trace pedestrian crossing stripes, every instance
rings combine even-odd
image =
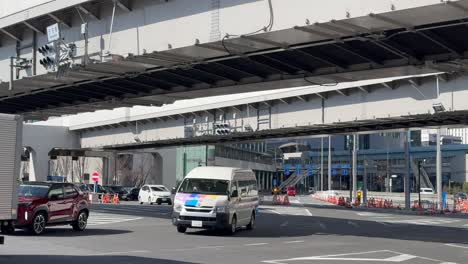
[[[455,223],[460,221],[461,220],[445,219],[401,219],[396,220],[381,220],[387,223],[403,224],[422,225],[437,225],[450,224]]]
[[[88,226],[104,225],[109,224],[114,224],[124,222],[133,221],[138,220],[143,218],[139,217],[138,217],[126,215],[108,214],[102,213],[91,213],[88,219]]]
[[[456,219],[445,219],[425,218],[421,218],[401,219],[405,216],[397,215],[383,214],[379,213],[365,212],[358,212],[357,215],[366,217],[369,220],[376,221],[381,223],[396,224],[401,224],[424,225],[439,225],[450,224],[455,223],[461,221]]]
[[[270,207],[262,206],[261,209],[265,209],[269,211],[280,215],[299,216],[312,216],[312,214],[308,209],[301,207],[279,207],[281,206],[275,207]]]

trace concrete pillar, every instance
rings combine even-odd
[[[357,196],[357,136],[355,133],[353,136],[353,141],[352,160],[352,200],[355,201]]]
[[[110,153],[107,157],[103,158],[103,165],[102,178],[103,176],[102,183],[105,184],[109,185],[113,184],[113,182],[116,171],[115,172],[116,166],[116,157],[115,153]]]
[[[331,159],[331,136],[329,136],[328,139],[328,190],[331,190],[332,186],[332,178],[331,169],[332,171],[331,164],[332,164]]]
[[[410,131],[407,129],[405,133],[404,149],[405,153],[405,170],[404,181],[405,201],[405,207],[407,210],[411,209],[410,187],[410,174],[411,176],[410,169],[410,156],[409,152],[410,136]],[[392,181],[392,178],[390,178],[390,181]]]
[[[436,183],[437,187],[438,207],[441,211],[442,209],[442,164],[441,147],[440,128],[437,129],[436,148]]]
[[[320,191],[323,191],[323,182],[324,176],[323,174],[324,170],[323,168],[324,164],[323,159],[324,154],[323,150],[324,146],[324,139],[325,138],[321,137],[321,158],[320,156],[321,163],[320,168],[321,172],[320,173]]]
[[[367,171],[367,164],[368,166],[366,159],[363,164],[364,169],[363,176],[363,204],[367,205],[367,187],[368,189],[367,182],[368,178]]]

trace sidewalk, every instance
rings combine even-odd
[[[403,208],[401,209],[378,208],[358,206],[353,206],[352,208],[348,208],[323,201],[314,198],[310,195],[305,196],[301,196],[295,197],[300,202],[300,206],[315,208],[324,208],[338,210],[359,211],[368,212],[385,213],[407,215],[422,215],[452,218],[459,218],[468,219],[468,213],[450,213],[452,212],[441,214],[430,214],[414,210],[407,210]],[[299,206],[292,202],[290,206]]]

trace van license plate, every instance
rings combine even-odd
[[[162,201],[167,201],[167,198],[162,198]]]
[[[192,227],[202,227],[202,221],[192,221]]]

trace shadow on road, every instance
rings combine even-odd
[[[196,264],[192,262],[174,261],[175,260],[149,258],[130,256],[84,256],[42,255],[0,255],[0,263],[11,264],[21,263],[22,264],[48,264],[55,263],[78,264],[101,264],[105,263],[120,264],[166,264]]]
[[[133,231],[126,230],[104,229],[89,227],[83,232],[76,232],[68,228],[55,228],[46,228],[45,232],[40,236],[47,237],[77,237],[96,236],[115,235],[131,233]],[[13,236],[30,236],[30,234],[25,230],[16,230]]]
[[[257,228],[253,231],[242,231],[236,234],[236,236],[243,237],[294,237],[317,235],[359,236],[357,237],[384,238],[402,240],[431,242],[446,243],[468,244],[468,229],[454,227],[391,223],[381,223],[373,221],[312,216],[281,215],[263,212],[257,219]]]
[[[302,204],[297,204],[291,203],[288,207],[308,208],[321,209],[328,209],[340,211],[358,211],[378,213],[384,214],[387,213],[402,215],[409,215],[425,217],[424,216],[436,217],[453,218],[468,219],[468,214],[464,214],[460,213],[456,214],[439,214],[429,215],[421,213],[411,210],[410,211],[394,209],[370,208],[361,208],[357,207],[353,208],[347,208],[342,206],[338,206],[331,204],[306,204],[308,203]],[[271,202],[272,201],[265,201],[261,204],[269,206],[274,204]]]
[[[150,205],[152,206],[146,205],[131,204],[113,205],[102,205],[98,204],[96,205],[92,205],[91,210],[91,216],[95,212],[101,213],[105,213],[121,215],[129,215],[143,217],[148,217],[166,219],[171,219],[172,206],[164,205]]]

